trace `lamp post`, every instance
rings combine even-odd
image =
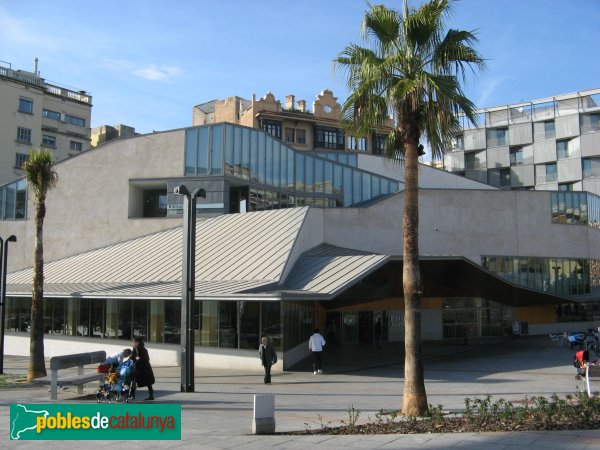
[[[183,204],[183,215],[184,223],[183,227],[182,286],[181,313],[181,392],[194,392],[194,335],[192,315],[195,298],[195,262],[196,198],[206,198],[206,191],[200,188],[196,188],[190,192],[185,185],[179,185],[174,190],[174,194],[185,196],[185,200]]]
[[[9,242],[16,242],[17,240],[16,235],[11,235],[4,241],[0,237],[0,313],[0,374],[3,374],[4,352],[5,313],[6,301],[6,283],[7,267],[8,245]]]

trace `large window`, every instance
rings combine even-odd
[[[490,337],[510,335],[513,315],[513,311],[511,307],[480,298],[443,298],[442,318],[443,322],[443,338],[458,338],[465,339],[471,337]]]
[[[302,129],[286,128],[285,131],[285,142],[291,143],[302,144],[306,144],[306,131]]]
[[[70,141],[70,150],[73,151],[82,151],[82,143],[80,142],[74,141]]]
[[[508,145],[508,128],[496,128],[494,129],[487,129],[487,143],[488,147],[504,146]]]
[[[594,113],[592,114],[587,114],[581,115],[581,134],[592,133],[596,133],[600,132],[600,113]]]
[[[29,159],[29,155],[27,154],[20,153],[16,153],[15,158],[15,167],[18,168],[22,168],[24,163]]]
[[[28,98],[22,97],[20,97],[19,102],[19,112],[30,114],[34,113],[33,112],[33,100]]]
[[[353,136],[349,136],[347,139],[347,148],[348,150],[359,151],[366,151],[366,138],[363,137],[357,138]]]
[[[383,155],[385,151],[387,136],[382,134],[374,134],[373,137],[373,146],[372,153],[376,155]]]
[[[51,135],[44,134],[42,137],[42,146],[52,148],[56,148],[56,137]]]
[[[522,165],[523,163],[523,148],[521,147],[511,147],[510,150],[510,165],[513,166],[518,165]]]
[[[278,139],[281,139],[281,129],[282,127],[281,122],[277,121],[269,120],[262,120],[261,125],[261,129],[266,132],[270,134]]]
[[[42,116],[49,119],[56,120],[60,120],[61,114],[61,113],[55,111],[44,109],[42,111]]]
[[[65,114],[64,119],[65,122],[82,127],[85,127],[85,119]]]
[[[31,142],[31,129],[22,127],[18,127],[17,132],[17,136],[16,140],[20,142],[22,142],[30,144]]]
[[[322,147],[326,148],[342,150],[345,148],[344,141],[344,135],[342,131],[336,128],[332,128],[319,126],[315,126],[315,147]]]
[[[26,214],[26,207],[27,201],[26,192],[26,184],[24,178],[0,187],[0,219],[24,219]]]

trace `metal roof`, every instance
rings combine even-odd
[[[196,233],[196,279],[204,281],[229,281],[233,280],[256,281],[279,281],[290,252],[308,211],[308,207],[226,215],[198,223]],[[47,284],[105,283],[136,283],[181,281],[182,267],[182,226],[44,264],[44,279]],[[34,273],[31,268],[9,274],[7,278],[9,284],[30,284]]]
[[[342,248],[324,244],[304,253],[295,264],[282,289],[293,291],[300,291],[323,294],[334,296],[342,290],[357,282],[385,263],[391,256],[383,255]]]
[[[303,298],[310,299],[329,299],[385,263],[389,256],[325,245],[321,245],[299,256],[284,284],[282,275],[310,208],[298,208],[225,215],[198,223],[196,238],[196,299],[253,299],[270,300]],[[70,298],[123,298],[164,299],[181,297],[182,251],[182,226],[167,230],[45,264],[44,269],[44,287],[46,296]],[[26,297],[31,295],[32,268],[7,275],[7,291],[9,295]]]
[[[214,113],[215,109],[215,104],[216,100],[210,100],[212,101],[205,102],[198,105],[196,105],[196,108],[207,114]]]

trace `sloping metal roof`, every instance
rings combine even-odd
[[[278,282],[283,274],[284,267],[308,211],[308,207],[226,215],[198,223],[196,237],[196,278],[201,281],[240,281],[268,283]],[[45,285],[58,284],[133,283],[180,282],[182,271],[182,226],[45,264],[44,269]],[[33,276],[33,269],[27,269],[7,275],[7,284],[30,284]]]
[[[282,280],[284,269],[309,210],[305,207],[219,216],[197,224],[196,249],[196,299],[223,299],[250,298],[266,300],[288,299],[329,299],[361,279],[386,262],[389,256],[346,249],[323,244],[301,255],[286,280]],[[182,251],[182,226],[167,230],[45,264],[45,294],[54,297],[77,298],[130,298],[163,299],[181,297]],[[7,275],[7,293],[14,296],[31,296],[32,268]]]
[[[196,105],[196,108],[207,114],[214,113],[215,109],[215,104],[216,100],[212,100],[198,105]]]
[[[374,271],[388,260],[390,256],[359,251],[323,244],[303,254],[295,264],[283,287],[290,296],[301,294],[323,294],[332,297]]]

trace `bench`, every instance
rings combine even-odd
[[[93,373],[89,372],[85,375],[84,370],[84,365],[103,363],[106,359],[106,351],[96,351],[92,352],[55,356],[50,358],[50,365],[51,375],[44,377],[31,380],[33,383],[51,385],[51,400],[57,400],[57,389],[58,385],[77,385],[78,389],[78,394],[83,394],[83,385],[95,381],[102,382],[105,375],[97,372],[95,366]],[[70,374],[59,378],[58,370],[72,368],[77,366],[77,374]]]
[[[585,376],[587,391],[589,396],[591,396],[590,379],[591,378],[600,378],[600,365],[592,365],[588,363],[586,366],[586,378]]]

